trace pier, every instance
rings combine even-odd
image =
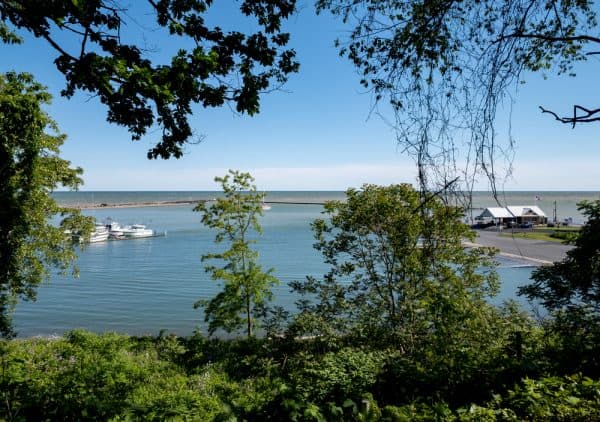
[[[174,206],[183,205],[192,205],[214,201],[214,199],[208,199],[200,198],[202,199],[188,200],[165,201],[145,202],[119,203],[112,204],[108,203],[92,204],[93,203],[80,204],[62,204],[62,206],[75,208],[80,210],[93,209],[129,208],[142,207]],[[265,204],[307,205],[325,205],[325,202],[301,201],[265,201]]]

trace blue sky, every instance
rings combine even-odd
[[[177,160],[146,160],[146,152],[159,138],[159,132],[149,133],[142,141],[132,142],[126,129],[106,123],[106,109],[94,99],[80,93],[70,100],[60,97],[59,92],[64,86],[62,75],[54,68],[52,51],[44,42],[27,37],[24,46],[1,46],[3,59],[0,71],[13,70],[32,72],[55,96],[48,110],[68,137],[62,156],[85,169],[83,190],[216,190],[213,178],[232,168],[253,172],[260,190],[341,190],[366,183],[386,184],[415,181],[415,165],[397,148],[393,131],[375,115],[370,115],[373,99],[359,84],[359,77],[349,61],[339,57],[332,42],[346,31],[342,24],[328,15],[315,16],[313,5],[306,5],[286,25],[301,64],[300,73],[292,75],[284,90],[263,96],[260,115],[252,117],[237,115],[228,108],[205,110],[197,107],[191,120],[193,128],[206,138],[201,144],[187,146],[184,158]],[[538,112],[538,104],[567,113],[573,103],[597,107],[599,95],[596,73],[600,66],[599,59],[595,57],[576,68],[577,78],[530,75],[519,89],[512,111],[512,133],[517,142],[513,177],[504,184],[505,190],[600,190],[600,153],[599,124],[579,125],[574,129]],[[226,10],[216,10],[214,19],[236,26],[240,22],[231,21]],[[161,54],[166,54],[175,47],[165,39],[156,40]],[[505,112],[498,122],[500,136],[507,134],[507,119]],[[477,189],[486,189],[486,183],[483,179]]]

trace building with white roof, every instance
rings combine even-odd
[[[477,218],[479,220],[487,220],[491,219],[495,224],[507,224],[514,223],[521,224],[526,223],[539,224],[543,224],[547,223],[547,215],[537,206],[521,206],[491,207],[486,208]]]
[[[507,206],[506,208],[514,215],[518,217],[524,218],[531,217],[541,217],[546,218],[546,214],[537,206]]]
[[[490,218],[495,219],[511,219],[515,217],[507,208],[503,207],[488,207],[476,218],[481,219],[486,219]]]

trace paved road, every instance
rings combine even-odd
[[[477,243],[484,246],[490,246],[498,248],[502,254],[509,256],[521,257],[536,261],[542,264],[549,264],[563,259],[567,251],[573,248],[573,246],[559,243],[530,239],[517,238],[501,236],[496,232],[481,230],[477,230],[478,236],[476,240]]]

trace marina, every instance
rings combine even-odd
[[[105,220],[103,224],[96,223],[94,231],[86,238],[79,234],[73,232],[72,237],[74,241],[79,242],[95,243],[109,241],[135,239],[154,237],[163,237],[167,235],[167,231],[157,231],[147,228],[146,225],[140,224],[134,224],[123,226],[109,217]],[[67,233],[71,233],[69,230]]]
[[[192,211],[194,202],[174,205],[125,207],[108,210],[104,207],[87,209],[82,212],[103,223],[108,217],[117,222],[140,222],[158,232],[168,232],[168,236],[119,239],[131,241],[105,241],[88,244],[78,255],[79,278],[52,274],[50,282],[40,287],[37,302],[19,302],[15,314],[16,329],[21,337],[62,335],[65,331],[76,328],[85,328],[96,332],[115,331],[133,334],[156,334],[162,329],[186,335],[204,327],[203,311],[193,308],[194,301],[213,297],[220,287],[205,271],[201,256],[221,249],[214,242],[214,232],[201,225],[201,214]],[[321,277],[329,270],[321,255],[313,248],[314,238],[309,224],[322,216],[322,206],[313,203],[300,205],[274,202],[324,202],[331,199],[343,199],[343,192],[267,192],[267,202],[273,207],[259,218],[264,232],[255,245],[260,255],[260,263],[264,269],[272,268],[280,283],[274,290],[274,303],[288,309],[294,309],[297,298],[290,290],[289,283],[310,276]],[[502,283],[500,294],[493,299],[497,304],[508,298],[517,298],[526,309],[529,304],[515,296],[517,288],[528,282],[531,272],[536,266],[560,259],[567,249],[566,245],[499,236],[497,232],[478,231],[477,244],[501,248],[499,273]],[[95,198],[107,203],[151,202],[187,200],[192,193],[96,193]],[[557,208],[577,218],[575,203],[598,194],[584,194],[558,194],[567,199]],[[70,202],[88,202],[89,192],[65,195]],[[512,203],[526,203],[523,198],[531,195],[518,193]],[[214,192],[204,192],[203,196],[210,198],[216,196]]]

